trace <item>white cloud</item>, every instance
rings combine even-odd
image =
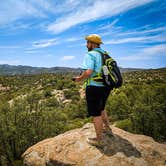
[[[162,42],[166,41],[166,37],[161,35],[156,35],[152,36],[145,36],[137,37],[133,37],[118,39],[108,40],[103,43],[105,44],[117,44],[132,43],[151,43],[158,42]]]
[[[165,54],[166,50],[166,44],[158,44],[160,45],[156,45],[149,47],[144,48],[137,53],[136,53],[133,55],[122,57],[118,59],[122,60],[133,61],[139,60],[142,60],[149,59],[155,56],[166,56]]]
[[[32,48],[27,49],[27,51],[31,51],[29,53],[35,49],[42,48],[50,47],[55,45],[60,44],[67,42],[73,42],[71,43],[78,41],[82,39],[81,37],[79,38],[75,37],[71,37],[69,38],[60,38],[62,39],[58,38],[44,39],[42,39],[38,41],[33,42],[32,44]]]
[[[157,55],[155,56],[159,55],[164,54],[162,55],[166,56],[165,51],[166,53],[166,44],[159,44],[161,45],[157,45],[144,49],[143,52],[144,54],[150,56]]]
[[[18,30],[31,29],[33,29],[31,28],[35,26],[31,23],[18,22],[16,21],[15,23],[6,25],[4,26],[3,27],[4,31],[6,29],[8,29],[8,33],[12,31]]]
[[[0,7],[0,25],[2,25],[7,24],[22,18],[31,16],[32,17],[45,17],[45,14],[40,10],[39,10],[32,5],[32,4],[27,1],[23,1],[19,0],[15,1],[13,0],[10,0],[6,1],[2,1]]]
[[[64,40],[68,42],[73,42],[81,40],[83,38],[70,37],[72,38],[68,38]]]
[[[76,9],[77,8],[81,8],[79,7],[83,5],[87,5],[93,0],[86,0],[86,4],[84,0],[65,0],[61,1],[57,0],[58,1],[54,3],[54,13],[59,14],[67,14]]]
[[[44,12],[47,13],[45,12],[50,12],[55,13],[56,11],[56,6],[57,6],[55,1],[45,0],[36,0],[38,1],[34,0],[29,0],[29,3],[39,11],[39,10]]]
[[[45,21],[50,21],[45,19],[50,18],[50,15],[56,20],[52,23],[46,25],[46,30],[55,33],[59,33],[64,31],[78,24],[92,21],[101,18],[113,16],[118,14],[129,10],[134,8],[148,3],[155,0],[138,0],[140,1],[134,0],[116,0],[118,1],[110,0],[87,0],[86,3],[82,0],[66,0],[62,1],[54,0],[56,1],[46,0],[37,0],[39,1],[33,0],[26,1],[18,0],[17,1],[11,0],[2,1],[0,7],[0,25],[5,25],[28,17],[35,18],[45,18],[44,22]],[[27,24],[23,25],[18,25],[19,28],[28,28],[32,25]],[[117,20],[111,24],[116,24]]]
[[[139,42],[145,42],[145,40],[153,38],[151,37],[132,37],[130,38],[117,39],[105,41],[104,44],[120,44],[124,43]]]
[[[108,44],[118,44],[136,42],[140,42],[145,43],[149,41],[150,43],[155,42],[165,42],[166,40],[166,26],[159,24],[160,25],[156,25],[155,24],[156,28],[152,27],[155,25],[145,25],[141,27],[135,28],[137,29],[124,30],[124,27],[120,26],[115,26],[115,25],[118,20],[116,18],[111,24],[101,27],[102,25],[99,26],[96,33],[100,34],[102,37],[106,36],[107,40],[103,43]],[[110,38],[111,40],[108,39]]]
[[[98,29],[99,30],[108,30],[109,28],[109,30],[113,28],[114,28],[115,24],[119,21],[119,19],[115,19],[115,20],[110,23],[111,24],[105,25],[103,26]]]
[[[61,59],[61,60],[66,61],[67,60],[71,60],[75,58],[75,56],[63,56]]]
[[[56,18],[57,16],[58,18],[60,14],[61,15],[67,14],[72,11],[79,6],[80,6],[83,4],[85,4],[83,0],[65,0],[61,1],[57,0],[51,1],[53,0],[23,0],[16,0],[18,1],[11,0],[7,0],[5,1],[1,1],[0,10],[0,25],[3,26],[14,22],[18,20],[30,17],[33,18],[49,18],[49,14],[50,14]],[[91,0],[87,0],[86,5],[88,1],[92,1]]]
[[[139,29],[138,31],[134,31],[126,32],[118,34],[118,36],[129,35],[136,35],[145,34],[149,34],[150,32],[150,34],[158,32],[162,32],[166,31],[166,26],[161,27],[148,29],[144,30],[146,29]]]
[[[112,0],[96,0],[92,5],[85,8],[86,7],[81,7],[77,10],[69,14],[59,18],[53,23],[49,25],[48,24],[47,30],[51,32],[56,34],[64,31],[78,24],[87,22],[95,20],[99,18],[113,16],[118,14],[129,10],[134,8],[148,3],[153,1],[155,0],[124,0],[120,0],[116,1]]]
[[[32,46],[32,50],[38,48],[42,48],[49,47],[55,45],[59,44],[58,43],[58,42],[57,38],[53,38],[51,39],[47,39],[41,40],[34,42]]]
[[[115,26],[116,22],[120,20],[116,19],[110,24],[105,26],[103,25],[99,25],[99,27],[96,31],[95,33],[99,34],[103,37],[106,37],[107,39],[104,43],[107,44],[118,44],[125,43],[133,41],[133,40],[138,42],[138,40],[140,41],[145,38],[152,36],[157,36],[157,34],[161,36],[162,40],[163,39],[165,35],[163,34],[166,32],[166,28],[165,26],[161,26],[161,28],[158,24],[158,28],[153,28],[153,26],[151,25],[145,25],[141,27],[134,29],[130,29],[126,31],[127,30],[123,28],[125,27],[119,26]],[[110,37],[111,40],[109,40]]]

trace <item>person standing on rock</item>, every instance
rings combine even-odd
[[[95,34],[91,34],[85,37],[87,41],[87,45],[88,53],[85,55],[82,67],[83,71],[81,75],[74,78],[75,82],[78,82],[85,79],[86,97],[88,114],[93,117],[93,123],[95,128],[96,134],[96,138],[88,138],[88,143],[95,146],[102,146],[103,143],[102,138],[102,133],[105,131],[107,134],[112,135],[112,131],[110,127],[109,126],[109,121],[108,119],[107,112],[104,110],[107,99],[110,93],[111,89],[105,86],[102,81],[99,81],[95,81],[94,77],[98,76],[98,80],[100,80],[100,75],[102,64],[102,59],[100,51],[101,52],[105,52],[104,50],[100,48],[100,44],[102,44],[103,43],[100,36]]]

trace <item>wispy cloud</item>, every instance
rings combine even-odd
[[[159,44],[161,45],[157,45],[147,48],[143,49],[143,51],[142,51],[145,55],[150,56],[156,55],[155,56],[161,55],[161,54],[165,56],[166,56],[166,54],[162,54],[163,53],[165,53],[166,51],[166,44]]]
[[[35,49],[40,48],[44,48],[49,47],[55,45],[59,44],[58,43],[58,42],[57,38],[53,38],[51,39],[47,39],[36,41],[32,44],[32,50]]]
[[[156,45],[149,47],[144,48],[133,55],[122,57],[119,59],[122,60],[133,61],[138,60],[142,60],[149,59],[156,56],[166,56],[165,54],[166,50],[166,44],[158,44],[160,45]]]
[[[45,15],[42,11],[37,9],[33,4],[27,1],[23,1],[19,0],[16,1],[10,0],[6,1],[2,1],[0,7],[0,13],[1,17],[0,18],[0,25],[2,25],[7,24],[22,18],[31,16],[32,17],[45,17]]]
[[[2,33],[1,36],[7,36],[13,33],[13,31],[15,35],[17,33],[20,32],[20,30],[26,30],[33,29],[31,28],[36,26],[38,25],[33,26],[35,25],[31,23],[20,22],[22,21],[17,21],[11,24],[5,24],[0,26],[0,34],[1,32],[5,32],[6,33]]]
[[[128,0],[124,1],[124,0],[115,1],[111,0],[96,0],[92,5],[85,8],[84,5],[73,12],[67,15],[65,15],[59,18],[54,22],[49,25],[48,24],[47,30],[51,32],[56,34],[64,31],[78,24],[92,21],[98,19],[98,18],[107,17],[113,16],[118,14],[129,10],[134,8],[148,3],[153,1],[155,0],[142,0],[136,1],[138,0]]]
[[[117,44],[132,43],[149,43],[160,42],[164,42],[166,41],[166,37],[161,35],[153,35],[155,36],[150,36],[134,37],[125,38],[110,40],[103,42],[106,44]]]
[[[97,0],[95,1],[91,0],[87,0],[86,3],[82,0],[78,1],[79,0],[67,0],[61,1],[39,0],[38,1],[34,0],[25,1],[19,0],[15,1],[11,0],[6,1],[2,1],[0,7],[0,25],[8,24],[19,20],[24,19],[29,17],[38,19],[41,18],[45,18],[44,22],[47,22],[46,29],[48,31],[56,34],[64,31],[78,24],[92,21],[97,19],[102,18],[113,16],[124,12],[139,6],[140,6],[151,2],[155,0],[125,0],[127,1],[121,0],[116,1],[112,0]],[[17,25],[17,28],[29,28],[32,24],[25,24],[25,25],[20,23],[20,25]],[[55,19],[51,24],[49,18],[51,13],[51,20]],[[117,20],[116,20],[111,24],[116,24]]]
[[[71,37],[67,38],[59,38],[43,39],[39,40],[32,43],[32,47],[27,49],[26,51],[29,53],[31,53],[31,50],[33,54],[34,51],[33,50],[37,49],[50,47],[58,44],[62,44],[67,42],[69,43],[73,43],[78,41],[82,39],[82,37],[78,38],[80,37]]]
[[[104,47],[113,53],[113,56],[118,57],[125,55],[124,60],[128,66],[128,60],[133,66],[143,63],[142,59],[152,58],[146,62],[151,66],[158,62],[154,61],[159,59],[158,64],[161,62],[164,63],[165,54],[166,32],[165,16],[166,2],[161,0],[85,0],[62,0],[64,1],[56,0],[2,0],[0,6],[0,63],[18,64],[23,63],[37,65],[41,64],[46,65],[72,65],[81,64],[82,58],[87,46],[83,37],[89,33],[95,33],[101,35],[105,44]],[[81,56],[69,56],[78,54]],[[56,61],[58,55],[59,61]],[[44,63],[46,59],[48,63]],[[157,59],[153,57],[158,56]],[[19,58],[21,62],[17,60]]]
[[[158,26],[157,28],[153,28],[153,26],[151,25],[147,25],[140,27],[135,29],[135,30],[132,29],[125,31],[122,26],[121,28],[114,26],[112,27],[112,31],[108,30],[103,32],[104,33],[107,35],[107,39],[109,34],[109,37],[111,32],[111,40],[108,40],[108,39],[103,43],[108,44],[117,44],[134,43],[144,43],[148,44],[149,43],[161,42],[166,42],[166,26]]]
[[[74,56],[64,56],[60,59],[64,61],[75,59],[74,58],[76,57]]]
[[[136,35],[145,34],[149,34],[150,32],[150,34],[158,32],[165,32],[166,30],[166,26],[162,26],[164,27],[152,28],[151,29],[149,28],[145,30],[146,29],[139,29],[136,31],[125,32],[123,33],[118,34],[118,36],[131,35]]]
[[[141,13],[141,15],[145,15],[145,13],[148,14],[146,13],[150,14],[156,12],[158,12],[165,11],[166,7],[166,1],[161,1],[163,0],[159,1],[160,2],[156,4],[158,5],[154,7],[149,9],[150,10],[146,10],[146,11]],[[157,0],[156,1],[157,3]]]
[[[98,28],[98,30],[109,30],[115,27],[115,25],[119,20],[120,19],[115,19],[115,20],[110,23],[110,24],[102,26],[103,27]]]
[[[6,1],[2,1],[0,7],[0,25],[3,26],[7,24],[9,24],[22,19],[29,18],[34,18],[38,19],[40,18],[49,19],[50,15],[51,14],[55,19],[61,15],[67,14],[83,4],[85,4],[83,0],[78,1],[76,0],[65,0],[61,1],[41,0],[35,1],[37,0],[24,0],[26,1],[18,0],[16,1],[12,0],[8,0]],[[91,0],[87,0],[86,4],[88,4],[89,1],[91,1]]]
[[[65,39],[66,42],[73,42],[81,40],[81,38],[72,37],[70,38]]]

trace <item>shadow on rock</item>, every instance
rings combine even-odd
[[[111,156],[119,152],[123,152],[127,157],[134,156],[138,158],[141,157],[141,153],[127,140],[123,138],[118,135],[114,134],[114,136],[110,137],[109,137],[105,135],[104,138],[104,142],[105,146],[102,148],[98,148],[100,151],[106,155]]]
[[[58,161],[54,160],[50,160],[47,164],[46,162],[46,166],[75,166],[73,164],[69,164]]]

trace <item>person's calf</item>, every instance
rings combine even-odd
[[[98,141],[101,141],[102,139],[103,123],[103,121],[101,116],[95,116],[94,118],[93,116],[93,121],[96,133],[96,137]]]
[[[103,122],[103,128],[104,128],[108,129],[109,127],[109,121],[108,117],[107,112],[103,110],[101,114]]]

